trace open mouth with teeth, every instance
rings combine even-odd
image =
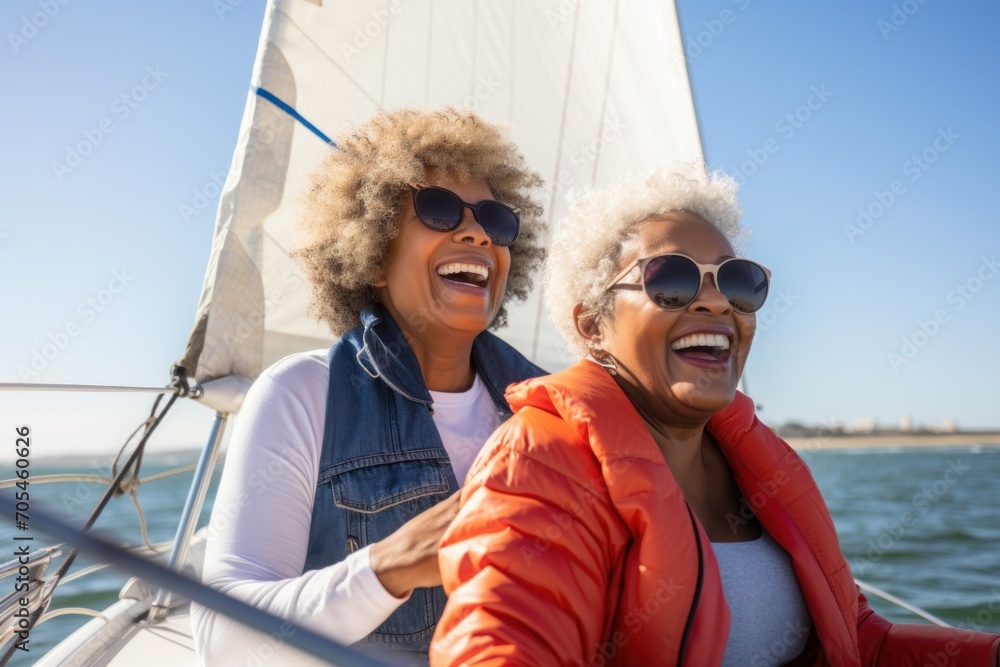
[[[440,266],[437,270],[438,275],[448,281],[472,286],[482,288],[486,287],[489,277],[489,269],[485,266],[475,264],[459,263],[451,263]]]
[[[726,336],[718,334],[702,334],[698,333],[685,336],[674,341],[670,345],[670,349],[683,358],[693,360],[724,362],[730,358],[730,341]]]

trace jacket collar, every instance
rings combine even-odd
[[[388,313],[381,305],[365,306],[361,314],[363,346],[357,354],[358,363],[373,378],[381,378],[389,387],[409,400],[430,406],[433,402],[423,380],[422,372],[409,344],[402,332]]]
[[[408,400],[429,406],[433,405],[433,400],[425,384],[421,369],[404,334],[384,307],[377,304],[363,308],[361,315],[363,345],[357,354],[357,361],[369,376],[382,379],[389,387]],[[472,350],[472,362],[503,418],[507,418],[511,414],[504,396],[507,385],[532,376],[543,375],[544,371],[521,357],[515,350],[491,333],[483,332],[474,339]]]

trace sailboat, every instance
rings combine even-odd
[[[191,333],[165,387],[140,388],[168,399],[163,409],[155,407],[139,435],[143,443],[175,399],[194,399],[216,413],[168,554],[162,560],[167,568],[197,578],[205,540],[196,528],[230,415],[237,415],[248,388],[265,368],[288,354],[331,346],[332,333],[306,316],[308,286],[289,256],[299,211],[297,201],[309,174],[335,146],[331,137],[383,108],[454,105],[469,108],[491,121],[506,124],[529,164],[546,178],[545,211],[551,222],[562,213],[564,196],[571,187],[602,182],[621,170],[648,167],[673,159],[704,159],[675,5],[661,0],[358,0],[344,4],[316,0],[269,0],[233,159],[219,202],[212,248]],[[186,664],[195,660],[186,599],[145,578],[130,579],[115,603],[51,650],[36,665]],[[540,366],[554,371],[573,361],[546,317],[538,291],[510,311],[509,326],[499,334]],[[36,553],[32,573],[32,621],[41,621],[65,571],[44,572],[56,552]],[[18,625],[15,600],[0,610],[1,650],[10,656]],[[121,470],[123,481],[141,443]]]

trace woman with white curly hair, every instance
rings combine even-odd
[[[264,372],[249,391],[237,423],[213,513],[203,579],[214,588],[340,641],[411,654],[414,661],[426,663],[432,633],[445,604],[437,561],[437,542],[457,509],[457,490],[475,456],[492,431],[511,414],[503,393],[508,385],[543,372],[486,329],[504,324],[508,300],[525,297],[542,259],[542,209],[533,196],[541,182],[503,130],[466,110],[382,112],[342,137],[312,180],[297,254],[313,287],[313,312],[341,338],[330,349],[290,355]],[[275,665],[293,659],[273,652],[280,640],[251,635],[234,622],[197,607],[193,615],[198,655],[202,664],[259,664],[263,654]]]
[[[582,360],[564,371],[511,387],[506,395],[515,414],[491,437],[474,465],[462,493],[462,508],[441,542],[441,569],[449,601],[431,648],[432,665],[798,665],[995,665],[998,637],[948,628],[892,624],[874,613],[856,587],[820,493],[800,457],[754,416],[754,404],[736,390],[755,332],[755,314],[768,296],[769,270],[736,254],[732,243],[741,236],[737,186],[729,176],[707,173],[702,166],[682,163],[623,178],[607,188],[577,193],[557,230],[549,254],[544,289],[553,320]]]

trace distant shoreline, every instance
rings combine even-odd
[[[1000,445],[1000,433],[947,433],[905,434],[896,433],[892,434],[844,435],[822,437],[818,436],[810,438],[800,437],[785,438],[786,442],[796,450],[835,449],[847,449],[877,447],[916,447],[967,446],[978,445],[989,446]]]

